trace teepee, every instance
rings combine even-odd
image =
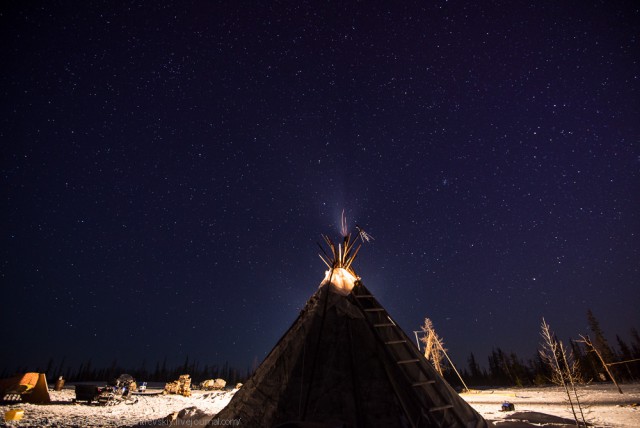
[[[435,370],[364,285],[351,266],[361,244],[356,246],[357,239],[368,240],[369,236],[362,229],[354,240],[343,228],[343,242],[337,246],[327,237],[323,237],[331,250],[320,255],[329,268],[318,290],[313,294],[296,320],[253,374],[222,411],[209,422],[211,426],[222,421],[239,420],[242,426],[289,427],[488,427],[488,423],[457,394]]]

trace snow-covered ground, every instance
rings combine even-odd
[[[60,391],[49,391],[53,403],[45,405],[22,403],[4,404],[0,405],[0,412],[4,416],[5,412],[11,409],[24,409],[24,418],[20,421],[9,421],[4,423],[8,426],[69,427],[117,427],[130,426],[163,418],[187,408],[195,407],[208,414],[215,414],[226,406],[236,390],[222,391],[193,391],[191,398],[178,395],[137,395],[138,402],[134,404],[121,403],[113,406],[104,406],[82,402],[77,404],[73,402],[75,398],[75,391],[73,385]]]
[[[489,389],[460,395],[488,420],[493,421],[495,425],[501,428],[531,426],[576,426],[564,389],[557,387],[541,387],[537,388],[511,388]],[[582,405],[586,421],[594,426],[601,427],[640,427],[640,384],[629,384],[621,386],[625,394],[620,394],[612,384],[593,384],[579,388],[578,397]],[[501,412],[503,402],[513,403],[516,411]],[[523,425],[522,422],[527,422],[532,425]]]
[[[51,391],[52,404],[40,405],[22,403],[0,404],[1,415],[11,409],[24,409],[24,418],[20,421],[4,422],[5,426],[106,427],[129,426],[157,421],[183,409],[188,414],[198,413],[215,414],[227,404],[235,391],[214,392],[194,391],[190,398],[174,395],[139,396],[139,401],[133,405],[122,404],[107,407],[72,403],[76,395],[72,386],[59,392]],[[564,401],[565,396],[563,390],[553,387],[527,388],[489,389],[461,395],[478,411],[501,428],[535,426],[559,427],[572,424],[573,416]],[[586,411],[585,415],[588,422],[599,427],[640,427],[640,384],[621,385],[625,394],[619,394],[613,385],[598,384],[579,388]],[[515,405],[514,412],[500,412],[501,406],[505,400]]]

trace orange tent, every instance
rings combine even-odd
[[[7,396],[19,396],[25,402],[37,404],[48,403],[51,401],[45,374],[40,373],[32,372],[10,378],[0,380],[0,398],[4,398]]]

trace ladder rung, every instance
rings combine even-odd
[[[433,384],[436,382],[433,380],[428,380],[426,381],[416,382],[411,385],[415,387],[431,384]]]
[[[370,308],[368,309],[364,309],[365,312],[381,312],[385,310],[381,308]]]
[[[453,408],[453,405],[451,404],[446,405],[437,407],[435,407],[428,410],[431,412],[435,412],[444,410],[448,409]]]
[[[406,340],[396,340],[392,341],[388,341],[384,343],[387,345],[392,345],[397,344],[406,343]]]
[[[414,363],[419,361],[419,359],[408,359],[410,360],[406,360],[398,361],[397,364],[405,364]]]
[[[378,324],[374,324],[374,327],[378,328],[383,327],[395,326],[395,324],[391,323],[382,323]]]

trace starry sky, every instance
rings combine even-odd
[[[616,333],[628,339],[630,327],[640,328],[639,246],[640,145],[640,11],[637,3],[617,1],[246,2],[205,0],[180,2],[58,1],[2,2],[0,16],[2,51],[0,136],[2,184],[0,271],[2,290],[0,329],[4,343],[0,366],[45,365],[49,358],[73,364],[92,358],[93,364],[154,365],[156,361],[180,364],[186,359],[245,367],[263,359],[294,320],[325,274],[316,244],[324,232],[338,239],[342,209],[351,225],[362,225],[376,240],[362,248],[354,269],[409,335],[429,316],[457,363],[464,365],[471,351],[482,364],[494,346],[532,358],[539,344],[539,326],[543,315],[563,340],[587,332],[586,310],[591,308],[613,343]]]

